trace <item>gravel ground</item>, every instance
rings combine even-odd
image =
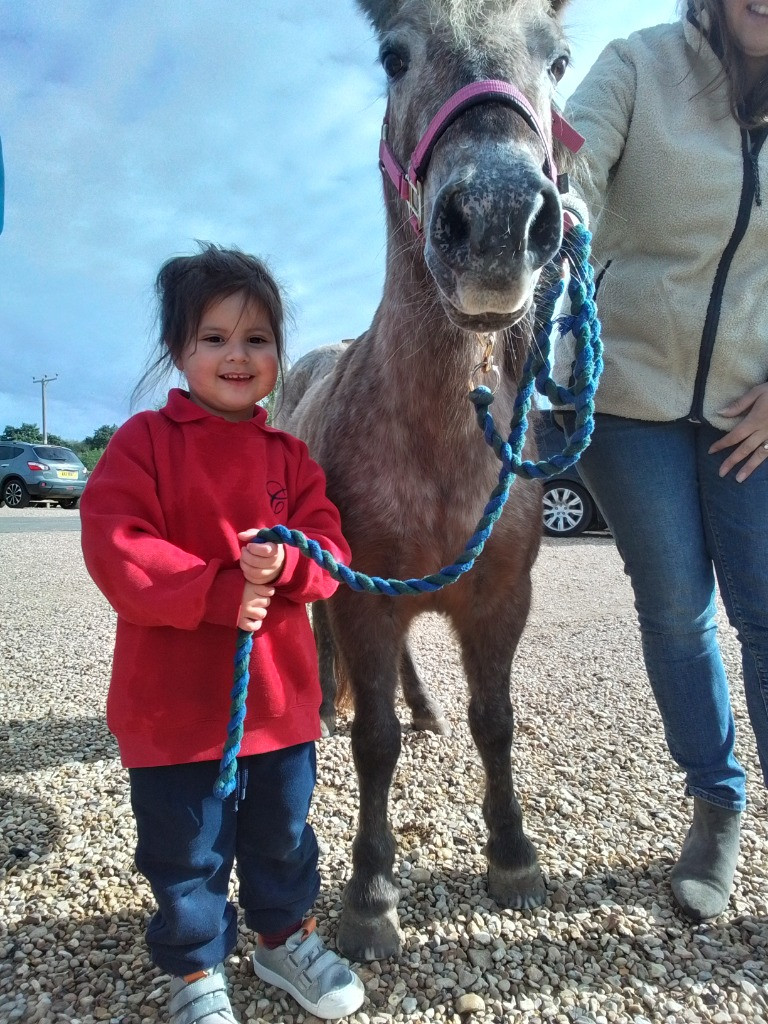
[[[745,816],[741,867],[732,904],[722,919],[693,928],[672,909],[667,875],[692,811],[682,794],[682,777],[667,755],[642,668],[629,591],[610,537],[545,541],[535,572],[535,606],[512,672],[517,724],[514,760],[518,792],[549,883],[549,904],[534,912],[500,911],[486,895],[481,812],[482,771],[465,722],[466,694],[457,649],[442,620],[426,615],[415,630],[416,661],[441,700],[455,731],[451,740],[405,731],[402,756],[392,789],[391,818],[399,845],[400,913],[405,942],[400,958],[361,966],[368,999],[351,1021],[374,1024],[392,1021],[489,1022],[768,1022],[767,802],[739,687],[735,697],[740,755],[749,769],[750,810]],[[148,1024],[165,1020],[165,978],[149,964],[142,937],[153,897],[132,868],[134,834],[126,778],[103,718],[115,617],[82,569],[78,532],[3,533],[0,508],[0,689],[3,711],[0,726],[0,1022]],[[321,744],[315,822],[322,848],[323,893],[318,911],[321,930],[332,944],[355,823],[356,785],[349,747],[349,721],[342,720],[339,735]],[[252,937],[244,929],[229,965],[235,1010],[243,1024],[315,1021],[253,977],[247,956]],[[725,627],[723,643],[729,674],[739,682],[736,637]],[[13,516],[50,517],[52,525],[77,511],[29,509]]]

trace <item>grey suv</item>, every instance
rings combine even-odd
[[[0,504],[4,503],[10,508],[23,508],[32,503],[43,501],[54,501],[64,508],[75,508],[85,486],[88,471],[76,454],[67,448],[56,445],[34,444],[18,441],[0,442]]]

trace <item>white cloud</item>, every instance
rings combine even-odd
[[[296,305],[298,329],[290,353],[362,332],[372,319],[383,281],[384,228],[377,152],[383,85],[372,32],[350,0],[319,4],[311,0],[75,0],[0,0],[0,94],[4,95],[1,129],[6,167],[6,227],[0,239],[0,344],[3,354],[0,382],[0,423],[40,422],[40,388],[31,378],[59,373],[48,389],[48,430],[75,439],[129,415],[127,397],[143,369],[152,321],[152,281],[161,262],[171,254],[191,251],[196,238],[237,245],[267,257]],[[570,13],[576,54],[574,76],[581,76],[608,38],[674,15],[674,0],[649,2],[574,0]]]

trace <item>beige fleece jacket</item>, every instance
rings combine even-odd
[[[721,68],[717,56],[689,22],[645,29],[607,46],[566,106],[565,116],[586,138],[585,150],[591,181],[580,182],[593,219],[595,270],[600,275],[597,299],[605,351],[605,369],[596,397],[597,411],[637,419],[665,421],[692,417],[728,431],[737,421],[720,416],[718,410],[768,378],[768,144],[759,149],[758,166],[766,197],[759,206],[753,196],[755,171],[744,149],[750,139],[729,114],[725,89],[707,90]]]

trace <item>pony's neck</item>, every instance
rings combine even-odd
[[[432,277],[428,275],[420,251],[416,249],[411,253],[400,252],[397,261],[389,260],[383,296],[364,343],[369,347],[368,367],[379,379],[379,386],[388,396],[388,414],[418,433],[425,430],[425,420],[444,438],[451,437],[454,444],[476,445],[478,430],[473,409],[467,397],[471,388],[479,383],[492,383],[492,378],[473,378],[473,370],[484,357],[489,336],[473,334],[455,326],[442,308]],[[499,369],[501,380],[494,407],[502,422],[510,419],[515,388],[515,374],[509,363],[510,332],[498,332],[492,336],[493,348],[491,359]]]
[[[520,368],[510,363],[510,352],[524,352],[528,324],[490,335],[479,335],[458,328],[450,319],[443,308],[436,285],[424,262],[421,242],[411,235],[409,225],[405,226],[407,233],[390,226],[384,292],[368,336],[385,354],[389,371],[395,376],[418,379],[432,390],[441,389],[455,393],[467,387],[473,370],[484,357],[489,338],[493,344],[492,361],[498,366],[502,379],[502,389],[515,383]]]

